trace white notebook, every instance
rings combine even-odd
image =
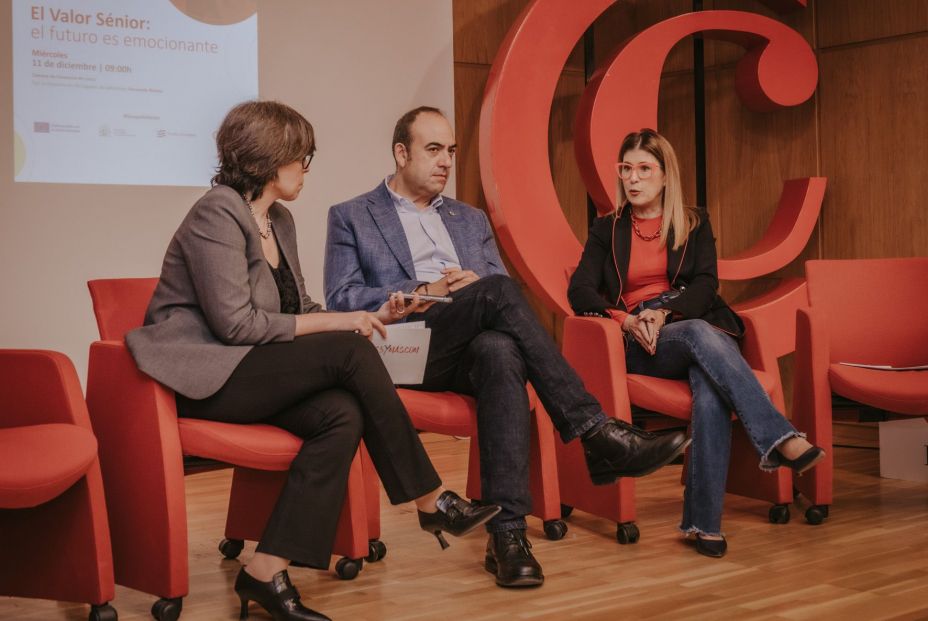
[[[386,326],[387,338],[382,338],[378,332],[374,332],[372,340],[386,367],[394,384],[413,385],[422,383],[429,350],[431,329],[425,328],[424,322],[412,322],[390,325]]]

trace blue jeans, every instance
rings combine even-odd
[[[680,528],[684,533],[721,534],[721,519],[731,447],[731,413],[734,412],[743,425],[752,444],[760,456],[760,469],[773,471],[779,464],[774,449],[785,440],[801,435],[774,406],[743,357],[734,338],[700,319],[671,322],[661,330],[655,355],[651,356],[635,341],[629,338],[626,353],[628,373],[671,379],[688,379],[692,393],[691,444],[687,472],[683,516]]]
[[[507,276],[493,275],[481,279],[452,294],[453,304],[435,304],[422,315],[432,333],[423,385],[410,387],[431,391],[449,390],[475,396],[477,404],[477,421],[481,471],[482,500],[500,505],[503,510],[486,525],[490,532],[526,528],[525,518],[532,508],[529,480],[531,424],[526,382],[530,381],[562,439],[567,442],[603,424],[606,418],[598,401],[586,391],[581,380],[564,359],[556,344],[540,324],[517,284]]]

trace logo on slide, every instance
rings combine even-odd
[[[50,133],[50,122],[34,122],[33,129],[34,133]]]

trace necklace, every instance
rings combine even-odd
[[[661,226],[652,234],[647,236],[642,233],[639,227],[638,220],[632,212],[631,217],[634,232],[641,240],[646,241],[651,241],[659,237],[661,232]]]
[[[265,223],[266,231],[262,231],[261,225],[257,223],[258,219],[251,202],[245,198],[245,202],[258,227],[259,236],[263,239],[267,239],[270,237],[272,230],[272,224],[269,215],[269,210],[265,214]]]

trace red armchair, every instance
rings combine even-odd
[[[242,425],[178,418],[173,393],[139,371],[123,341],[125,332],[141,324],[157,278],[95,280],[88,283],[102,340],[91,344],[86,399],[100,444],[100,459],[108,495],[107,504],[111,521],[116,583],[159,596],[151,611],[155,619],[177,620],[189,586],[183,456],[192,455],[221,461],[234,467],[225,535],[218,549],[228,560],[239,556],[245,539],[258,541],[284,483],[289,465],[303,441],[279,428],[263,424]],[[354,578],[363,565],[362,557],[374,562],[385,556],[386,548],[379,540],[379,489],[373,467],[362,446],[352,465],[334,552],[345,556],[336,563],[337,574],[344,579]]]
[[[690,420],[691,396],[687,381],[669,380],[626,373],[622,331],[617,322],[609,319],[568,317],[564,323],[563,351],[566,358],[583,379],[588,390],[599,399],[606,414],[631,423],[631,404],[685,421]],[[792,321],[783,321],[776,311],[782,313],[783,293],[788,290],[791,303],[798,304],[804,291],[801,281],[788,281],[769,295],[752,301],[750,308],[735,308],[746,323],[747,333],[741,348],[758,378],[778,409],[784,410],[784,400],[776,359],[793,350]],[[563,515],[568,516],[574,507],[614,521],[617,525],[616,539],[622,544],[638,542],[640,532],[635,522],[635,479],[623,478],[612,486],[593,486],[586,468],[581,447],[557,442],[558,464]],[[774,473],[765,473],[757,468],[758,458],[741,426],[733,426],[732,452],[727,485],[728,492],[773,502],[767,517],[772,523],[784,523],[790,520],[789,504],[793,497],[791,472],[781,468]]]
[[[833,499],[832,392],[869,406],[895,413],[918,416],[928,416],[928,371],[886,371],[846,366],[842,362],[903,366],[928,364],[928,326],[924,319],[928,301],[928,257],[860,260],[815,260],[806,262],[809,308],[799,310],[797,318],[797,348],[793,411],[798,426],[809,434],[810,441],[826,450],[828,456],[817,467],[797,479],[797,487],[814,504],[809,508],[822,518],[827,517]]]
[[[428,392],[405,389],[397,389],[415,427],[421,430],[446,435],[471,437],[468,474],[467,494],[471,499],[481,499],[479,449],[476,426],[476,401],[471,397],[451,392]],[[564,537],[567,531],[567,524],[560,519],[560,500],[554,440],[554,428],[533,390],[529,385],[529,400],[532,411],[530,481],[533,504],[532,514],[543,520],[543,528],[548,539],[558,540]]]
[[[114,575],[107,516],[97,446],[75,369],[69,359],[61,353],[46,351],[0,350],[0,541],[5,559],[0,565],[0,595],[87,602],[92,606],[89,617],[90,621],[109,621],[117,619],[116,611],[107,603],[114,597]]]

